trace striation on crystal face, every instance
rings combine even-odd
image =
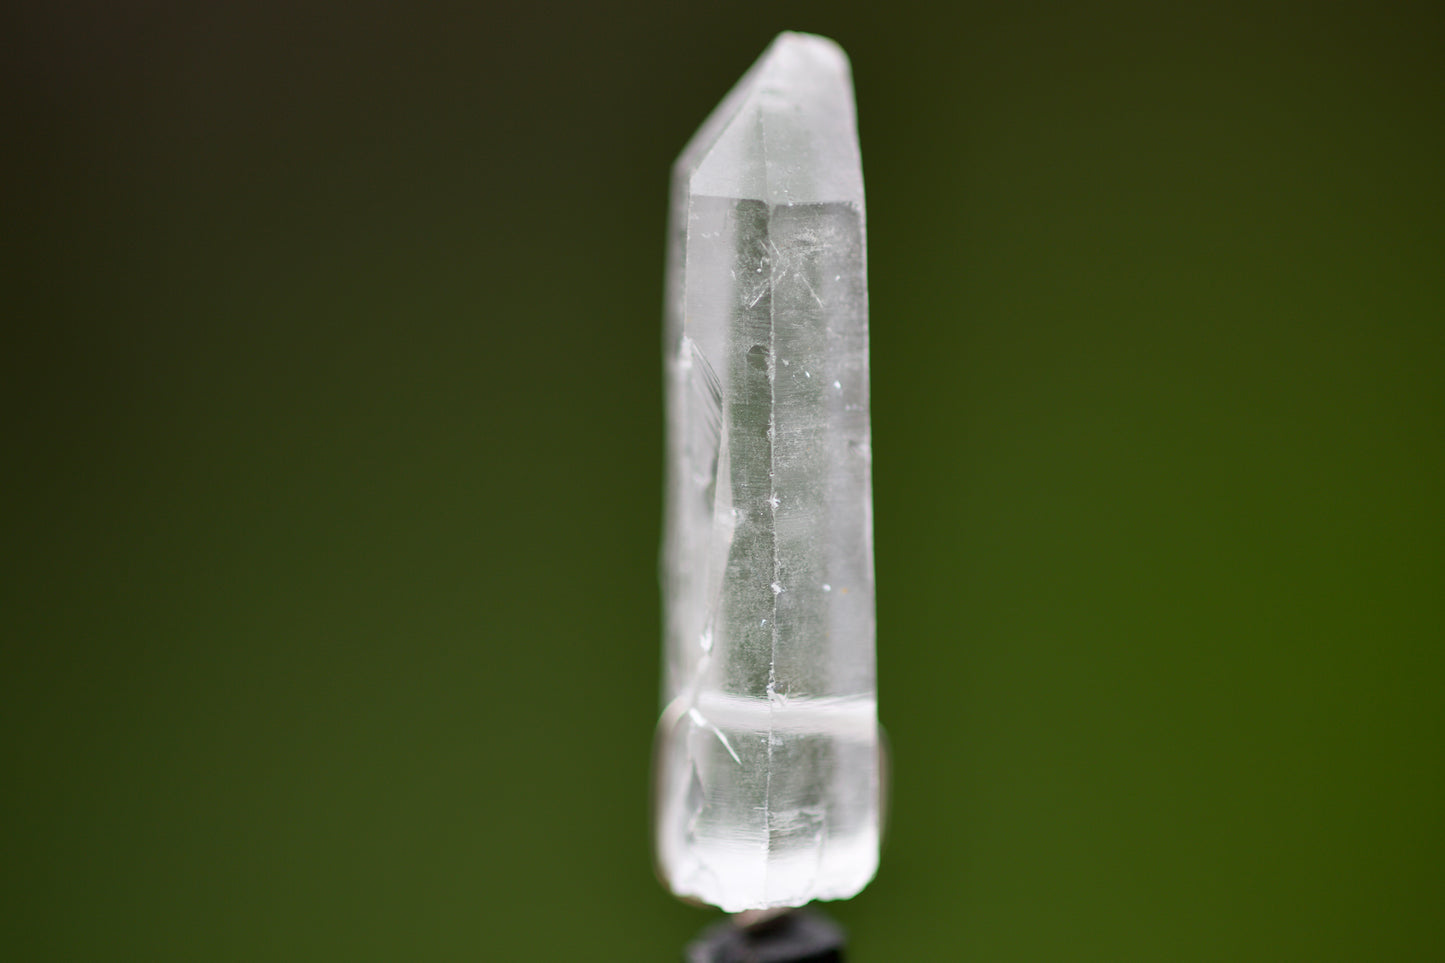
[[[781,34],[702,126],[674,166],[665,340],[668,452],[666,531],[662,563],[666,616],[664,703],[655,758],[656,850],[660,874],[674,892],[732,912],[851,897],[873,877],[879,856],[879,777],[875,677],[867,311],[863,188],[849,64],[840,47],[822,37]]]

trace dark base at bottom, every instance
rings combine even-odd
[[[740,926],[728,921],[711,926],[685,948],[685,963],[840,963],[844,960],[845,934],[839,925],[817,910],[802,909],[791,911],[774,918],[749,926]]]

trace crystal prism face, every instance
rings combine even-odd
[[[875,678],[867,312],[862,180],[849,63],[837,45],[821,37],[783,33],[717,108],[681,155],[674,171],[665,358],[668,410],[668,487],[663,572],[666,618],[664,705],[656,756],[656,845],[660,873],[675,893],[736,911],[852,897],[875,875],[879,835],[879,778]]]

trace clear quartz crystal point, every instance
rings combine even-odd
[[[659,872],[675,894],[736,911],[851,897],[873,877],[878,860],[880,799],[875,676],[867,312],[863,188],[849,63],[838,45],[822,37],[787,32],[779,36],[697,132],[674,167],[665,347],[669,452],[663,575],[666,613],[665,708],[657,733],[655,834]]]

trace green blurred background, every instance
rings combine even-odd
[[[1445,36],[1430,5],[922,4],[383,4],[304,1],[260,4],[33,4],[4,14],[5,538],[0,675],[0,957],[27,960],[670,960],[710,916],[667,897],[650,874],[645,787],[657,695],[661,439],[660,312],[667,167],[692,130],[780,28],[829,33],[853,56],[869,196],[881,708],[895,747],[894,822],[878,880],[837,912],[864,960],[1437,960],[1445,957],[1445,524],[1445,124]]]

